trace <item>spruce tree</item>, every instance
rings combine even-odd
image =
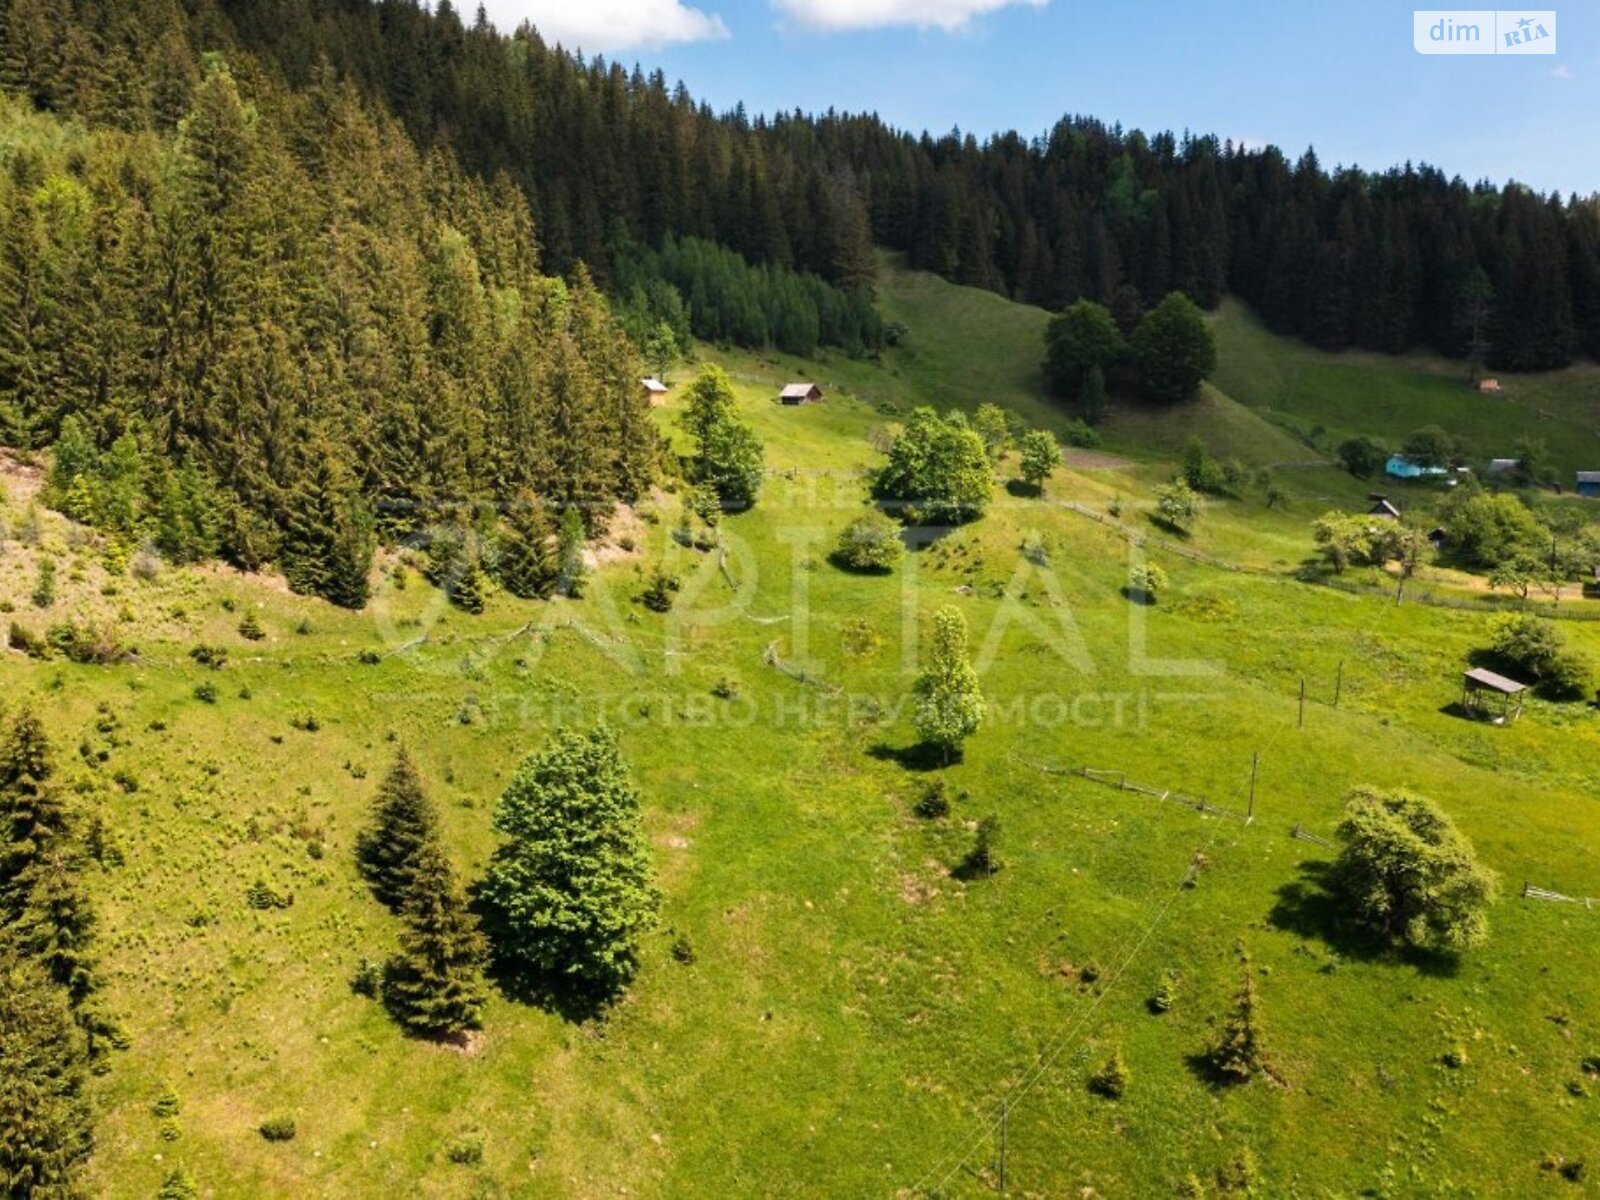
[[[570,505],[563,512],[559,530],[558,548],[559,574],[558,591],[569,599],[580,599],[584,594],[587,571],[584,556],[587,536],[581,512],[576,505]]]
[[[424,850],[438,838],[437,813],[426,793],[410,755],[402,749],[382,784],[373,803],[369,826],[357,838],[358,865],[378,899],[393,910],[401,911],[413,893]]]
[[[49,745],[42,723],[30,710],[23,710],[14,720],[0,745],[0,920],[13,921],[20,917],[28,902],[33,876],[46,856],[64,844],[70,835],[68,811],[53,781],[54,772]]]
[[[429,1037],[454,1037],[480,1026],[486,995],[482,972],[487,946],[466,903],[452,869],[436,839],[423,844],[415,860],[409,895],[402,914],[405,924],[398,953],[387,966],[384,998],[395,1018],[411,1033]]]
[[[1211,1062],[1219,1077],[1230,1083],[1243,1083],[1268,1069],[1264,1046],[1257,985],[1253,967],[1247,957],[1243,959],[1241,984],[1218,1041],[1211,1051]]]
[[[7,938],[0,936],[0,1194],[10,1197],[62,1197],[80,1194],[75,1177],[91,1148],[92,1122],[85,1096],[88,1057],[84,1034],[74,1019],[65,992],[54,986],[40,966],[21,956]]]
[[[556,532],[542,501],[528,494],[520,496],[508,515],[506,532],[501,539],[498,566],[500,581],[509,593],[523,599],[545,599],[552,595],[560,578],[560,563],[555,542]]]
[[[601,1003],[621,993],[636,972],[642,934],[654,923],[659,901],[651,880],[651,865],[641,825],[640,803],[614,734],[602,724],[587,734],[558,729],[545,748],[524,761],[499,802],[493,824],[504,840],[494,854],[482,894],[496,914],[495,949],[503,961],[551,986],[572,990]]]

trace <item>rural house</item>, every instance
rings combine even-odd
[[[1576,490],[1579,495],[1592,498],[1600,498],[1600,471],[1581,471],[1577,473]]]
[[[1368,515],[1388,520],[1398,520],[1402,514],[1396,505],[1381,497],[1370,511]]]
[[[784,387],[780,395],[780,402],[785,405],[798,405],[817,402],[823,399],[823,391],[813,383],[790,383]]]
[[[1515,475],[1520,465],[1520,460],[1513,458],[1496,458],[1490,460],[1487,469],[1487,474],[1491,476]]]
[[[654,376],[641,381],[641,385],[648,400],[652,405],[664,403],[669,390],[668,386]]]
[[[1479,394],[1498,394],[1504,390],[1498,379],[1488,378],[1479,382],[1478,387]]]

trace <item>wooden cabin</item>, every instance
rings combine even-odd
[[[783,405],[794,406],[818,402],[823,399],[823,392],[816,384],[805,382],[787,384],[780,394],[779,400]]]

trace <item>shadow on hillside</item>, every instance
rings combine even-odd
[[[1014,478],[1008,480],[1005,484],[1005,490],[1011,497],[1021,499],[1034,499],[1042,497],[1044,493],[1043,485],[1035,485],[1021,479]]]
[[[1459,971],[1459,959],[1452,954],[1395,946],[1391,941],[1352,920],[1332,885],[1332,862],[1308,861],[1300,863],[1301,877],[1282,886],[1268,920],[1273,927],[1309,940],[1320,940],[1341,957],[1362,962],[1387,962],[1409,966],[1425,976],[1452,977]]]
[[[534,971],[492,954],[484,972],[487,981],[506,1001],[538,1008],[571,1024],[581,1024],[603,1018],[616,997],[581,987],[568,978]],[[474,890],[470,905],[491,945],[503,944],[503,939],[496,936],[496,926],[502,921],[499,912],[485,902],[480,892]]]
[[[1129,602],[1144,607],[1154,607],[1158,601],[1151,594],[1142,590],[1138,590],[1126,585],[1120,589],[1121,596]]]
[[[924,772],[934,771],[962,762],[962,753],[958,750],[949,754],[942,748],[929,743],[918,743],[904,747],[893,746],[886,742],[881,742],[869,747],[867,754],[878,761],[892,762],[909,771]]]

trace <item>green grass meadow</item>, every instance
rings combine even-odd
[[[214,1197],[984,1196],[997,1190],[997,1115],[1006,1104],[1007,1189],[1018,1196],[1160,1197],[1253,1151],[1270,1196],[1578,1196],[1591,1189],[1541,1165],[1600,1156],[1600,1087],[1579,1065],[1600,1049],[1600,909],[1521,900],[1524,881],[1579,897],[1600,893],[1600,720],[1592,707],[1531,701],[1521,722],[1499,729],[1450,712],[1485,614],[1299,583],[1312,518],[1366,493],[1291,434],[1296,421],[1380,434],[1433,420],[1433,373],[1410,363],[1336,362],[1268,338],[1239,310],[1223,312],[1217,386],[1183,414],[1117,413],[1107,445],[1127,459],[1057,474],[1041,499],[998,489],[988,516],[911,555],[892,576],[851,576],[828,562],[833,537],[863,506],[870,431],[910,403],[1004,403],[1039,424],[1064,420],[1037,387],[1041,313],[889,268],[883,308],[911,332],[883,365],[700,352],[727,365],[771,468],[760,505],[726,521],[727,564],[676,545],[679,497],[663,491],[641,505],[632,552],[613,547],[584,601],[527,604],[499,594],[479,618],[451,611],[415,571],[384,577],[370,611],[350,615],[223,569],[108,578],[84,534],[46,513],[41,545],[5,544],[0,594],[30,628],[76,613],[122,616],[139,659],[110,668],[3,658],[5,709],[31,702],[49,722],[62,774],[109,815],[126,863],[94,876],[105,998],[132,1038],[95,1086],[101,1121],[88,1184],[94,1195],[149,1198],[178,1162]],[[355,874],[353,840],[397,745],[409,746],[441,811],[455,863],[476,878],[493,846],[492,806],[517,765],[559,723],[615,725],[643,795],[664,907],[634,988],[605,1021],[577,1024],[497,996],[470,1052],[411,1041],[349,983],[362,958],[388,954],[398,929]],[[1346,790],[1362,783],[1413,789],[1445,805],[1503,881],[1488,945],[1455,964],[1370,955],[1335,932],[1308,868],[1332,853],[1290,830],[1331,838]],[[1153,609],[1127,600],[1128,540],[1057,502],[1119,509],[1139,531],[1174,450],[1193,431],[1253,466],[1276,464],[1288,503],[1271,511],[1254,495],[1209,506],[1192,547],[1250,571],[1202,565],[1151,546],[1174,586]],[[927,617],[945,603],[966,614],[991,716],[958,764],[932,774],[914,760],[908,691]],[[1258,967],[1270,1056],[1280,1078],[1220,1091],[1196,1067],[1240,982],[1241,947]],[[1261,757],[1251,824],[1061,774],[1086,764],[1242,811]],[[977,819],[998,815],[1004,868],[986,880],[956,877]],[[1119,1046],[1133,1075],[1121,1102],[1091,1096],[1085,1080]],[[683,578],[675,611],[656,615],[635,599],[658,564]],[[34,610],[28,597],[42,552],[62,564],[55,608]],[[949,819],[920,819],[913,805],[935,773],[956,798]],[[824,404],[783,409],[776,387],[803,376],[830,389]],[[295,899],[286,910],[253,912],[244,893],[258,876]],[[278,1113],[296,1118],[297,1139],[273,1145],[255,1127]],[[1571,620],[1567,637],[1600,661],[1600,623]],[[1176,1006],[1158,1017],[1145,1004],[1168,972],[1179,978]],[[230,650],[220,672],[188,658],[202,640]],[[183,1103],[169,1128],[150,1109],[169,1083]],[[27,479],[7,475],[12,524],[26,505]],[[479,1137],[481,1162],[452,1162],[452,1147]],[[236,633],[245,611],[259,613],[264,642]],[[1394,397],[1369,422],[1361,396]]]

